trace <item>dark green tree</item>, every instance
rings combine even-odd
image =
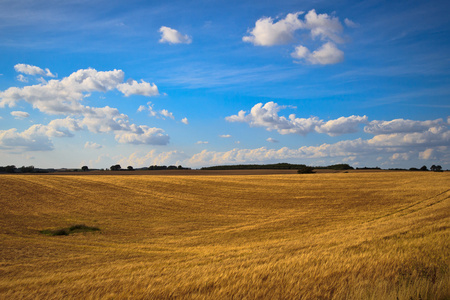
[[[110,170],[114,171],[118,171],[121,170],[121,166],[118,164],[112,166],[111,165]]]
[[[5,171],[8,173],[15,173],[16,169],[15,165],[8,165],[7,167],[6,165]]]

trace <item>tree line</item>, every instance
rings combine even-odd
[[[308,166],[304,164],[275,163],[277,164],[250,164],[246,165],[242,164],[236,165],[225,165],[206,167],[201,168],[201,170],[238,170],[261,169],[294,169],[299,170],[299,173],[310,173],[315,169],[347,170],[353,170],[354,168],[347,164],[337,164],[326,166]],[[19,168],[14,165],[8,165],[6,166],[0,166],[0,173],[44,173],[55,172],[55,169],[40,169],[33,166],[23,166]],[[152,165],[148,167],[140,168],[138,170],[189,170],[192,168],[187,168],[180,165],[177,166],[173,165],[165,166],[167,165]],[[409,171],[427,171],[442,172],[443,170],[441,165],[432,165],[429,170],[425,165],[420,168],[413,167],[408,169],[403,169],[397,168],[388,170]],[[126,167],[124,170],[119,163],[114,165],[110,166],[109,170],[114,171],[118,171],[125,170],[132,171],[136,170],[131,166]],[[74,169],[70,170],[64,169],[66,171],[90,171],[89,166],[83,166],[79,169]],[[382,170],[378,167],[363,167],[355,169],[359,170]]]

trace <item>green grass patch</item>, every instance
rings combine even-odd
[[[53,229],[48,229],[40,231],[40,233],[51,236],[58,236],[74,234],[74,233],[89,232],[100,231],[100,229],[96,227],[87,226],[83,224],[78,224],[67,228],[57,229],[51,230]]]

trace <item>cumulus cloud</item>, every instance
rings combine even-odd
[[[158,111],[154,109],[154,105],[152,102],[148,102],[146,106],[143,105],[139,106],[138,111],[137,109],[138,112],[147,111],[149,112],[149,116],[158,118],[163,119],[168,118],[173,119],[175,118],[172,112],[170,112],[166,109],[163,109]],[[188,120],[185,117],[186,121]]]
[[[181,44],[179,43],[189,44],[192,42],[192,38],[190,36],[181,34],[181,33],[176,30],[169,27],[163,26],[158,30],[161,34],[161,38],[159,41],[160,43]]]
[[[342,37],[343,27],[338,18],[331,16],[327,14],[317,14],[314,9],[308,12],[305,16],[305,27],[309,29],[313,38],[319,38],[322,40],[329,40],[333,41],[337,43],[342,43],[345,41]]]
[[[252,30],[249,30],[249,36],[245,36],[241,39],[245,42],[249,42],[255,45],[262,46],[270,46],[289,43],[293,40],[293,35],[296,30],[305,26],[302,21],[298,19],[299,15],[303,14],[303,12],[289,13],[285,18],[273,23],[273,19],[269,17],[264,17],[256,21],[255,26]]]
[[[144,94],[150,96],[156,95],[157,91],[157,87],[144,82],[138,83],[132,80],[127,83],[123,83],[124,75],[123,71],[119,70],[107,71],[98,71],[90,68],[76,71],[69,76],[59,80],[51,80],[43,84],[26,86],[22,88],[12,87],[0,93],[0,107],[8,106],[13,107],[21,100],[28,102],[35,108],[47,114],[71,114],[82,113],[84,108],[81,104],[82,100],[92,92],[105,92],[116,89],[122,92],[125,96],[129,96],[133,94]]]
[[[102,147],[103,146],[94,142],[86,142],[84,146],[84,148],[89,149],[101,149]]]
[[[160,114],[165,117],[167,117],[173,119],[174,119],[173,113],[172,113],[165,109],[164,109],[160,111]]]
[[[158,87],[154,84],[155,83],[151,84],[142,80],[139,84],[136,80],[129,80],[125,83],[122,83],[117,85],[117,89],[123,93],[126,97],[130,97],[128,96],[133,95],[154,96],[159,95]]]
[[[368,144],[372,146],[382,147],[386,148],[391,147],[391,148],[398,147],[421,147],[428,146],[426,147],[435,146],[447,146],[450,141],[450,130],[446,127],[432,127],[425,131],[420,132],[406,133],[401,133],[383,134],[375,135],[372,139],[368,140]]]
[[[299,60],[303,60],[309,63],[325,65],[338,63],[344,61],[344,52],[336,47],[336,43],[340,44],[346,42],[343,33],[343,26],[336,16],[325,14],[317,14],[313,8],[305,15],[304,20],[298,19],[303,12],[292,13],[274,23],[273,19],[269,17],[264,17],[256,21],[254,28],[248,31],[250,35],[242,37],[244,42],[249,42],[258,46],[270,46],[289,43],[294,41],[294,33],[298,30],[306,31],[310,33],[311,40],[319,40],[324,42],[318,49],[311,51],[303,44],[297,46],[291,56]],[[347,27],[354,23],[346,19]]]
[[[431,159],[435,158],[434,157],[433,155],[435,151],[434,150],[434,149],[429,148],[424,151],[419,153],[419,158],[422,159],[426,160]]]
[[[181,122],[187,125],[189,124],[189,122],[187,118],[186,117],[182,119]]]
[[[349,133],[353,133],[358,131],[358,127],[360,124],[364,124],[368,122],[368,116],[355,116],[353,115],[348,117],[341,117],[337,119],[328,121],[321,125],[316,127],[316,131],[320,133],[325,133],[331,136],[336,136]]]
[[[365,125],[364,132],[377,135],[379,134],[402,133],[406,133],[419,132],[427,130],[433,127],[440,126],[445,124],[442,119],[430,120],[424,121],[420,121],[400,119],[396,119],[389,121],[380,121],[376,120],[372,121],[366,126]]]
[[[40,126],[55,128],[57,122],[72,122],[66,128],[63,136],[67,136],[68,132],[85,128],[94,133],[106,133],[113,132],[118,143],[147,144],[163,145],[169,143],[169,136],[163,133],[162,129],[129,123],[128,116],[119,112],[116,108],[107,107],[90,107],[82,104],[83,99],[89,96],[91,92],[105,92],[115,89],[120,90],[126,97],[133,94],[154,95],[157,91],[156,85],[151,85],[143,81],[139,83],[133,80],[123,83],[124,75],[123,71],[119,70],[100,72],[93,69],[79,70],[60,80],[51,80],[42,84],[26,86],[22,88],[12,87],[4,91],[0,91],[0,107],[13,107],[20,101],[28,102],[35,108],[46,114],[71,116],[72,118],[61,119],[52,121],[46,126]],[[38,69],[15,65],[20,71],[38,72]]]
[[[43,132],[39,126],[34,125],[26,130],[22,132],[18,132],[16,128],[12,128],[8,130],[0,130],[0,149],[4,149],[12,151],[49,151],[55,149],[52,142],[47,135]]]
[[[405,160],[405,161],[410,159],[410,154],[408,153],[394,153],[391,157],[390,159],[393,160]]]
[[[206,141],[197,141],[196,144],[207,144],[210,142]]]
[[[294,113],[288,116],[290,117],[279,116],[278,112],[286,107],[273,102],[268,102],[265,104],[259,103],[254,106],[248,114],[242,110],[236,115],[226,117],[226,120],[230,122],[242,122],[247,123],[253,127],[264,127],[269,131],[275,130],[282,134],[296,134],[305,135],[312,132],[325,133],[331,136],[356,132],[358,129],[359,124],[366,123],[368,118],[365,116],[358,116],[342,117],[336,120],[332,120],[325,122],[317,117],[303,118],[297,118]]]
[[[219,135],[219,137],[224,138],[231,138],[231,135],[229,134],[222,134],[224,135]]]
[[[157,128],[151,128],[145,125],[141,125],[137,126],[133,124],[135,126],[131,126],[131,130],[121,131],[117,131],[115,136],[116,140],[120,143],[137,144],[165,145],[169,144],[169,136],[166,134],[164,134],[164,130]]]
[[[17,119],[21,119],[28,118],[30,116],[29,113],[21,111],[11,111],[13,112],[9,113]]]
[[[152,150],[144,154],[140,152],[135,152],[127,157],[123,157],[119,159],[118,163],[122,165],[130,165],[140,167],[148,166],[153,165],[182,165],[188,157],[183,151],[176,150],[164,152],[159,152],[155,150]]]
[[[47,67],[45,70],[39,67],[31,65],[25,64],[16,64],[14,67],[15,71],[21,73],[28,75],[39,75],[49,77],[56,77],[56,75],[52,74],[50,70]]]
[[[254,149],[233,149],[229,151],[221,152],[204,150],[199,153],[193,155],[187,162],[188,165],[206,165],[229,164],[235,164],[255,162],[281,161],[291,159],[324,159],[339,158],[346,159],[372,155],[376,157],[381,153],[392,153],[390,159],[393,160],[402,160],[411,158],[414,155],[418,155],[423,159],[433,158],[432,154],[436,151],[428,145],[435,145],[437,149],[447,149],[450,144],[450,132],[448,129],[446,132],[436,133],[432,137],[428,135],[428,140],[423,140],[418,143],[402,139],[398,139],[394,142],[387,144],[381,139],[376,139],[364,140],[360,138],[353,140],[346,140],[331,144],[324,144],[317,146],[304,146],[296,149],[292,149],[285,147],[278,149],[268,149],[265,147]]]
[[[374,160],[380,161],[384,159],[379,153],[387,154],[387,159],[392,162],[406,160],[416,157],[423,159],[433,159],[448,152],[450,144],[450,131],[447,127],[445,130],[422,132],[423,136],[416,140],[407,136],[412,133],[400,133],[391,139],[390,135],[378,135],[366,140],[360,138],[352,140],[345,140],[330,144],[325,143],[317,146],[305,146],[298,148],[283,147],[278,149],[271,149],[264,147],[252,149],[240,149],[236,148],[228,151],[210,151],[206,150],[190,155],[180,152],[167,152],[159,153],[154,150],[142,156],[135,153],[128,158],[127,162],[139,165],[164,164],[181,164],[185,166],[202,166],[224,164],[260,163],[293,160],[300,160],[328,161],[355,161],[359,158],[372,156]],[[197,144],[206,144],[207,142],[198,141]]]
[[[2,149],[28,151],[46,151],[53,150],[53,144],[51,140],[52,137],[73,137],[73,131],[77,131],[82,129],[79,125],[77,120],[68,117],[64,119],[58,119],[52,120],[48,125],[36,124],[27,129],[22,132],[18,132],[16,128],[0,131],[0,148]]]
[[[290,55],[294,58],[299,59],[303,59],[308,62],[312,64],[319,64],[323,65],[334,64],[344,61],[344,52],[338,49],[335,44],[331,42],[327,42],[318,49],[311,53],[307,48],[301,45],[295,48],[295,51]]]
[[[279,141],[273,138],[270,137],[265,140],[271,143],[278,143]]]
[[[21,74],[17,76],[16,79],[21,82],[25,82],[24,83],[28,82],[28,78],[24,76]]]

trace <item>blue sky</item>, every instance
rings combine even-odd
[[[450,169],[450,5],[445,1],[111,1],[37,1],[5,0],[0,2],[0,165],[77,168],[87,164],[90,168],[105,168],[118,163],[123,166],[181,165],[195,168],[220,164],[289,162],[316,165],[348,163],[356,167],[406,168],[437,164]]]

